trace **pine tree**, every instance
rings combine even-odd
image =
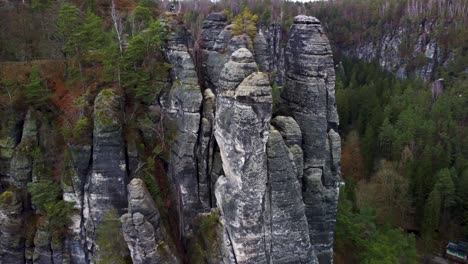
[[[36,108],[41,108],[47,105],[49,99],[50,99],[51,95],[50,91],[46,88],[40,75],[39,71],[37,67],[33,67],[33,68],[29,76],[29,81],[25,87],[25,91],[26,103]]]
[[[258,16],[251,13],[251,11],[247,8],[249,7],[245,7],[241,13],[242,14],[240,14],[234,18],[233,23],[232,32],[234,36],[239,35],[246,34],[250,36],[252,40],[254,39],[257,32],[257,29],[256,24],[258,20]]]
[[[96,229],[96,244],[98,248],[97,253],[97,257],[94,261],[98,264],[123,264],[128,263],[125,258],[128,254],[127,246],[123,238],[121,231],[120,219],[115,209],[112,209],[105,213],[102,220],[102,224],[98,225]]]

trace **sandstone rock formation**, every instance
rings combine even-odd
[[[94,130],[92,162],[92,169],[85,185],[83,214],[85,223],[86,239],[88,251],[93,254],[96,250],[95,245],[95,229],[101,222],[103,214],[114,208],[118,213],[122,214],[127,206],[127,197],[126,186],[127,180],[127,169],[125,159],[123,136],[122,138],[123,126],[121,99],[117,92],[111,89],[103,89],[96,98],[94,106]]]
[[[332,263],[334,231],[338,196],[339,168],[331,169],[330,156],[329,130],[334,144],[339,141],[332,129],[337,126],[338,122],[334,94],[335,76],[331,48],[328,40],[324,34],[319,22],[315,17],[297,16],[294,20],[285,52],[285,81],[281,97],[281,112],[286,115],[290,115],[298,124],[302,133],[302,149],[304,154],[303,187],[303,196],[306,208],[311,243],[316,250],[320,263]],[[335,158],[335,162],[339,163],[339,159]]]
[[[181,232],[185,238],[190,235],[192,222],[197,213],[201,212],[201,204],[198,193],[197,168],[196,152],[200,122],[200,110],[202,102],[202,95],[193,61],[188,52],[184,38],[186,31],[182,28],[176,26],[175,32],[169,38],[169,47],[167,51],[167,58],[172,66],[171,75],[173,82],[171,89],[167,97],[167,102],[163,102],[164,109],[175,128],[176,139],[172,144],[168,172],[168,176],[172,186],[173,196],[176,206],[180,209],[178,210]]]
[[[2,263],[21,264],[25,263],[25,250],[24,227],[24,220],[22,215],[23,207],[21,196],[17,192],[7,191],[0,196],[0,259]]]
[[[334,95],[335,77],[331,49],[318,20],[312,17],[299,16],[294,19],[287,45],[283,50],[281,27],[273,25],[259,32],[253,40],[245,34],[234,36],[225,14],[215,13],[209,15],[203,23],[201,49],[196,50],[190,35],[176,14],[167,14],[164,24],[168,27],[167,43],[161,53],[153,56],[172,66],[163,74],[164,87],[155,100],[137,105],[129,95],[117,88],[94,87],[85,95],[94,100],[92,115],[93,124],[85,134],[86,140],[65,144],[53,137],[55,119],[46,120],[39,110],[32,110],[10,120],[0,131],[0,263],[67,263],[90,264],[100,257],[96,241],[97,229],[103,222],[104,215],[111,210],[118,212],[121,232],[133,263],[223,263],[227,264],[268,263],[331,263],[340,170],[340,137],[337,132],[338,120]],[[63,238],[47,229],[44,213],[33,209],[27,193],[27,184],[41,179],[44,166],[51,171],[49,176],[60,180],[63,201],[74,203],[74,211],[68,216],[71,220]],[[281,88],[280,102],[273,102],[272,86],[275,81]],[[55,158],[48,146],[63,147]],[[145,117],[152,125],[143,125]]]
[[[141,179],[134,178],[128,185],[128,213],[121,216],[122,230],[126,242],[130,251],[133,263],[138,264],[155,263],[153,264],[164,263],[177,263],[179,262],[167,244],[167,236],[163,230],[160,221],[160,214],[149,192]]]
[[[267,176],[267,161],[265,145],[268,139],[268,130],[272,112],[272,105],[271,88],[266,74],[255,72],[256,66],[252,53],[246,49],[242,48],[233,53],[230,60],[222,71],[220,79],[220,89],[217,101],[215,128],[215,136],[219,146],[225,175],[219,178],[215,187],[217,202],[231,245],[237,263],[266,263],[267,259],[264,237],[264,201],[266,192]]]

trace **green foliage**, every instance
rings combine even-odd
[[[103,215],[101,224],[97,226],[96,231],[96,244],[98,248],[97,252],[97,256],[95,260],[96,264],[124,264],[131,263],[128,257],[128,249],[121,232],[120,218],[115,209],[111,209]]]
[[[64,4],[60,10],[58,15],[57,24],[58,30],[65,42],[64,47],[65,52],[73,53],[78,44],[78,41],[76,37],[78,30],[81,25],[80,11],[75,5]]]
[[[256,24],[258,20],[258,16],[256,14],[252,14],[248,7],[245,7],[241,13],[235,17],[233,21],[232,34],[235,36],[239,35],[246,34],[251,37],[252,41],[254,39],[257,32],[257,29]]]
[[[163,203],[161,191],[155,178],[156,173],[155,168],[156,164],[154,158],[150,157],[147,157],[145,167],[143,168],[142,179],[144,182],[153,199],[159,207],[162,207]]]
[[[130,16],[131,25],[132,29],[132,34],[136,34],[140,33],[142,29],[146,28],[149,22],[150,23],[151,22],[153,18],[153,14],[150,8],[140,4],[133,11]]]
[[[281,93],[281,89],[280,91],[278,84],[275,82],[274,82],[272,87],[272,91],[273,107],[273,113],[274,113],[278,110],[280,97]]]
[[[338,207],[335,248],[338,253],[344,255],[349,259],[354,260],[359,263],[386,263],[390,264],[395,263],[417,263],[415,240],[412,235],[405,235],[401,229],[396,229],[385,226],[376,225],[375,214],[372,209],[364,208],[358,208],[354,209],[351,201],[347,199],[346,190],[349,187],[345,187],[340,192],[340,198]]]
[[[35,11],[43,11],[51,6],[51,4],[50,0],[32,0],[31,3],[31,8]]]
[[[96,74],[85,74],[84,70],[86,66],[90,66],[103,61],[106,54],[106,47],[109,42],[109,38],[103,29],[103,22],[101,18],[93,13],[90,8],[84,15],[77,7],[73,5],[64,4],[59,12],[57,22],[57,26],[60,38],[63,42],[63,47],[62,51],[67,59],[67,72],[69,80],[74,80],[79,79],[84,90],[86,90],[88,82],[97,78]]]
[[[75,124],[70,124],[66,123],[61,127],[61,131],[63,136],[68,142],[75,143],[83,142],[86,138],[91,129],[91,126],[87,117],[82,117],[75,122]]]
[[[33,67],[33,68],[29,76],[29,82],[25,85],[24,90],[25,98],[27,104],[36,108],[41,108],[47,106],[48,103],[51,96],[51,92],[46,88],[40,75],[39,71],[37,67]]]
[[[166,78],[170,66],[166,63],[154,59],[154,54],[160,54],[167,37],[167,30],[165,25],[159,20],[151,20],[149,24],[148,28],[132,38],[129,43],[124,55],[122,64],[124,68],[122,75],[122,79],[123,85],[127,92],[135,97],[139,100],[145,103],[152,103],[162,89],[164,83],[159,80]]]
[[[73,212],[74,203],[63,201],[61,197],[62,192],[59,184],[49,180],[41,180],[36,182],[28,183],[28,191],[31,195],[31,201],[33,205],[40,213],[44,214],[46,218],[47,228],[52,231],[58,231],[70,224],[70,217]]]
[[[458,186],[465,183],[462,176],[467,167],[468,137],[464,130],[464,121],[468,115],[468,109],[463,105],[468,105],[467,79],[463,73],[463,67],[456,66],[440,72],[448,75],[448,70],[453,77],[448,77],[443,93],[435,99],[428,86],[417,80],[410,79],[403,81],[397,80],[381,70],[374,64],[365,64],[360,62],[343,60],[344,72],[338,72],[337,89],[337,103],[341,128],[346,134],[355,129],[359,132],[361,149],[367,173],[370,177],[369,186],[381,180],[372,177],[380,177],[381,173],[374,173],[376,161],[383,158],[394,162],[398,171],[393,175],[399,175],[410,184],[403,195],[415,212],[415,218],[408,221],[414,221],[417,228],[421,228],[427,248],[439,236],[454,233],[460,225],[466,223],[468,207],[464,199],[457,198]],[[347,172],[347,157],[349,149],[344,148],[342,162],[343,172]],[[377,202],[377,212],[389,207]],[[381,188],[381,192],[375,195],[384,196],[386,188]],[[385,181],[386,185],[391,184],[393,181]]]

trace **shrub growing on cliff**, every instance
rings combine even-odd
[[[46,88],[40,75],[39,71],[37,67],[33,67],[29,77],[29,82],[25,86],[24,92],[26,99],[26,103],[36,108],[40,108],[46,106],[51,95],[50,91]]]
[[[39,212],[45,216],[48,229],[52,231],[59,231],[70,224],[70,217],[73,212],[73,203],[62,200],[61,197],[62,192],[59,184],[49,180],[43,180],[36,182],[28,183],[28,190],[31,195],[31,201],[33,205]]]

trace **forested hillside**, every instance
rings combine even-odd
[[[18,1],[0,0],[0,263],[150,263],[221,263],[288,263],[295,261],[308,263],[416,263],[442,254],[448,241],[468,241],[468,12],[466,0],[335,0],[300,3],[279,0],[161,1],[152,0],[72,1],[36,0]]]

